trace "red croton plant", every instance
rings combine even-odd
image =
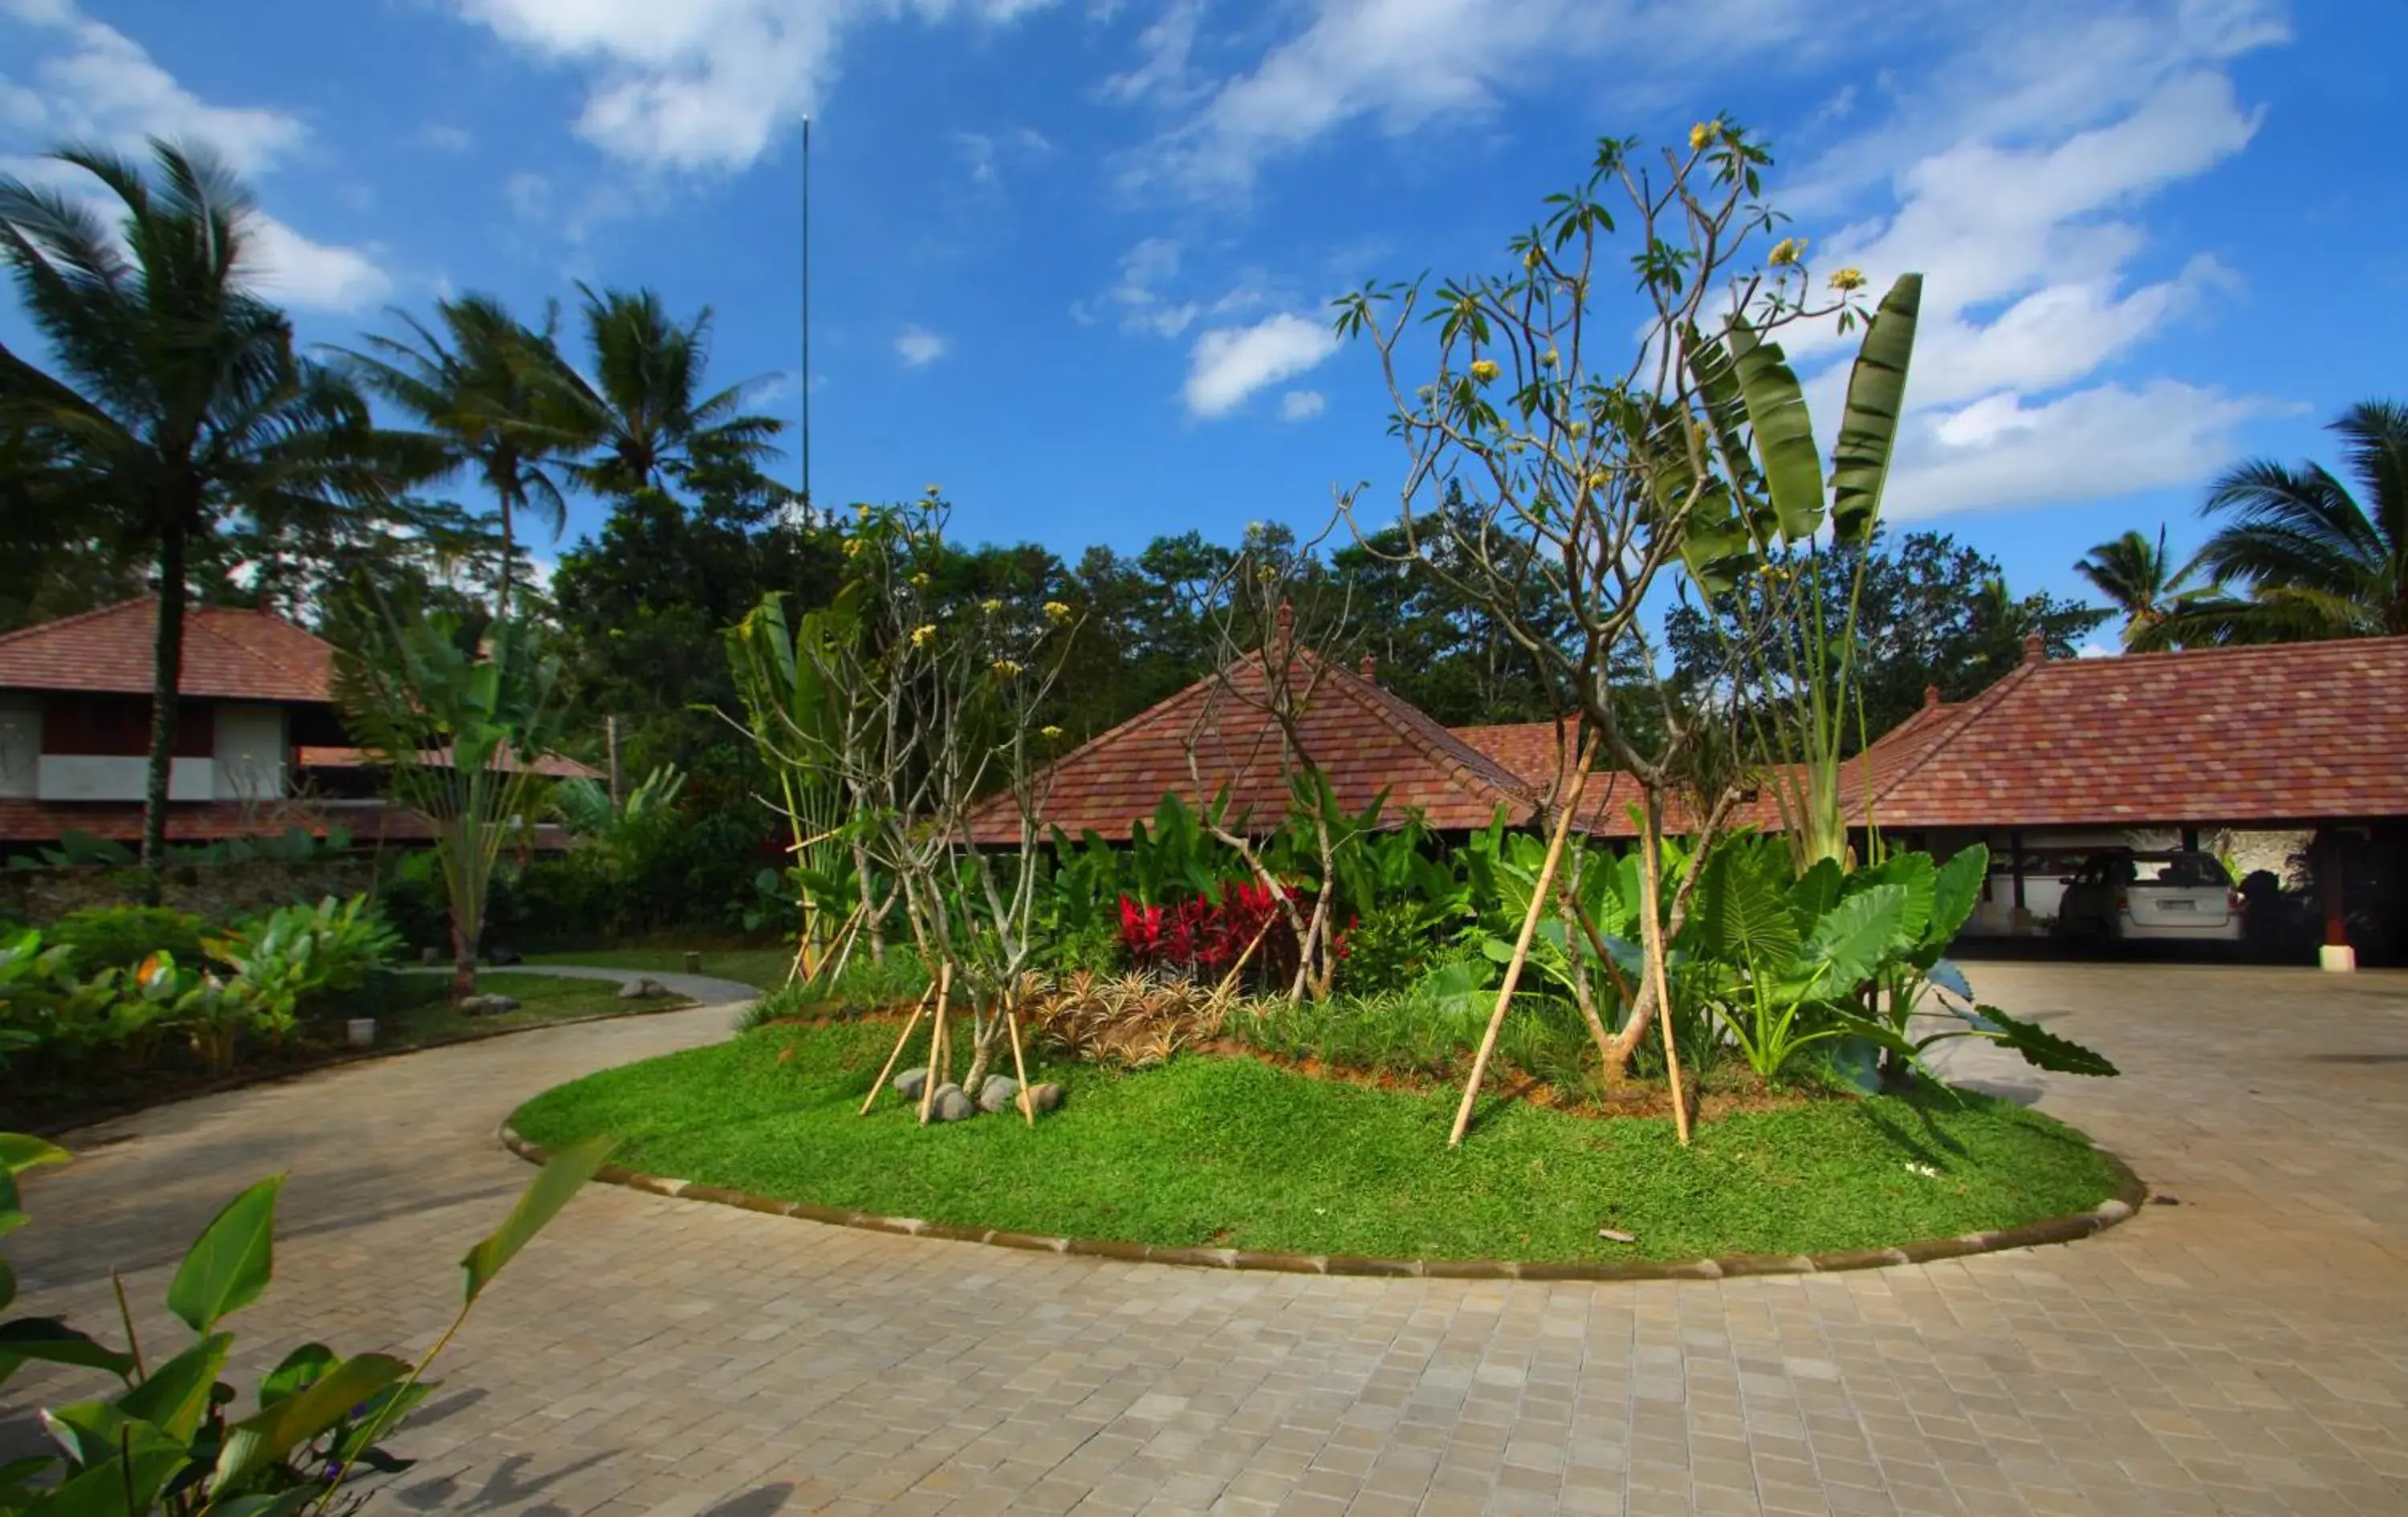
[[[1142,905],[1124,894],[1119,901],[1121,945],[1135,967],[1216,977],[1227,974],[1261,937],[1245,967],[1263,983],[1281,984],[1295,976],[1297,950],[1296,934],[1268,885],[1230,880],[1205,894],[1170,906]],[[1311,896],[1297,896],[1297,909],[1309,917],[1314,906]],[[1332,943],[1340,957],[1345,953],[1343,932]]]

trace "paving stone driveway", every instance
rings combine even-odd
[[[2180,1203],[2075,1245],[1855,1274],[1601,1285],[1322,1279],[1120,1265],[841,1230],[611,1188],[592,1188],[502,1280],[445,1363],[442,1389],[399,1446],[423,1461],[375,1503],[378,1510],[545,1513],[992,1512],[2202,1513],[2408,1512],[2408,977],[2157,966],[1977,966],[1985,995],[2097,1044],[2128,1071],[2116,1082],[2034,1079],[2018,1064],[1969,1060],[1959,1073],[2012,1088],[2086,1127]],[[271,1303],[237,1320],[288,1346],[307,1335],[351,1351],[429,1342],[456,1302],[458,1253],[497,1219],[530,1171],[494,1146],[493,1128],[518,1099],[579,1072],[724,1037],[727,1012],[705,1009],[430,1052],[151,1112],[83,1135],[84,1158],[33,1183],[34,1225],[10,1238],[31,1308],[104,1323],[112,1264],[137,1302],[155,1302],[183,1242],[241,1181],[278,1167],[292,1171]]]

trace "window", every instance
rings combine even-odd
[[[151,702],[145,696],[77,694],[48,696],[43,706],[42,753],[67,756],[143,757],[149,754]],[[206,758],[214,754],[213,709],[208,701],[179,701],[177,737],[173,751],[177,757]]]

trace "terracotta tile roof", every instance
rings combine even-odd
[[[1886,827],[2273,822],[2408,816],[2408,637],[2053,661],[2028,661],[1971,701],[1951,708],[1889,756],[1873,748],[1875,815]]]
[[[235,608],[193,608],[187,615],[180,689],[186,695],[274,702],[328,703],[333,649],[319,637],[270,612]],[[0,688],[148,694],[151,689],[157,602],[146,596],[0,636]]]
[[[1208,677],[1057,760],[1039,779],[1043,822],[1075,836],[1091,829],[1110,838],[1125,838],[1133,823],[1151,817],[1167,793],[1199,809],[1227,784],[1230,819],[1248,818],[1257,831],[1275,825],[1288,809],[1287,773],[1277,725],[1261,707],[1272,675],[1260,653],[1246,655],[1222,677]],[[1385,789],[1391,818],[1417,809],[1433,828],[1458,829],[1487,825],[1500,806],[1518,823],[1537,809],[1531,791],[1514,773],[1375,682],[1307,652],[1299,652],[1287,672],[1291,688],[1305,697],[1299,733],[1304,749],[1324,770],[1342,804],[1358,811]],[[997,798],[974,814],[973,834],[982,842],[1018,842],[1018,823],[1008,799]],[[1191,739],[1197,749],[1194,771],[1187,757]]]
[[[303,768],[355,768],[375,766],[375,759],[357,747],[302,746],[296,750],[296,766]],[[579,761],[557,754],[548,754],[538,759],[534,768],[538,774],[551,778],[601,780],[605,773]],[[505,751],[500,767],[508,771],[514,766],[515,760]],[[448,748],[438,762],[449,766]]]
[[[172,844],[202,843],[243,837],[278,837],[295,826],[321,837],[333,826],[348,831],[357,844],[430,842],[434,832],[424,816],[397,807],[380,805],[329,806],[292,803],[261,807],[232,803],[201,803],[171,807],[166,836]],[[53,843],[70,829],[130,845],[139,843],[142,822],[141,808],[129,805],[64,805],[0,798],[0,843]],[[565,829],[548,823],[536,827],[536,847],[546,852],[567,848],[570,840]]]

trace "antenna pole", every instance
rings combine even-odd
[[[806,114],[801,121],[801,372],[799,377],[801,417],[799,451],[802,498],[807,520],[811,519],[813,511],[810,479],[810,372],[809,334],[810,314],[810,119]]]

